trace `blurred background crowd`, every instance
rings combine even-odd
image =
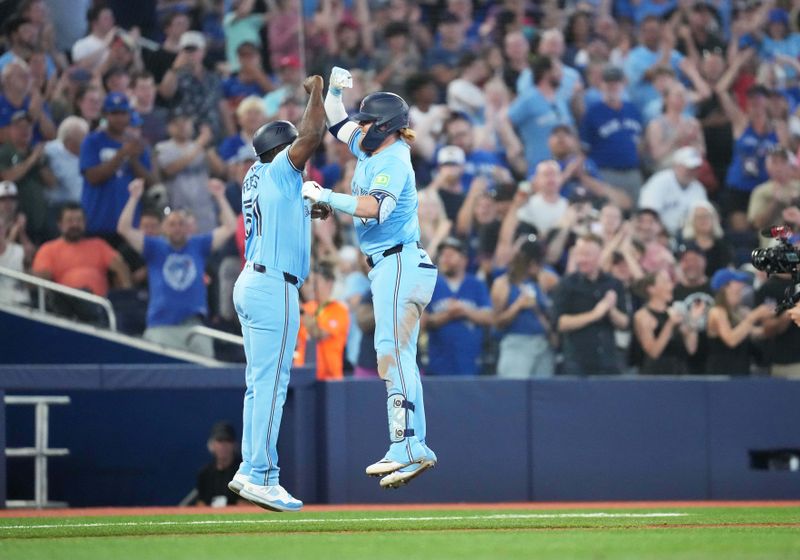
[[[250,142],[257,127],[273,119],[300,120],[305,104],[304,77],[340,66],[352,71],[355,86],[343,96],[349,112],[371,91],[389,90],[407,99],[417,140],[410,147],[417,178],[422,244],[439,265],[439,284],[424,317],[419,361],[426,375],[550,376],[556,374],[699,374],[800,376],[800,330],[773,308],[793,282],[786,276],[767,277],[748,265],[751,249],[771,243],[758,232],[777,223],[800,228],[800,112],[800,2],[768,0],[557,0],[136,0],[10,0],[0,4],[4,40],[0,68],[0,265],[110,298],[120,319],[120,329],[168,345],[231,361],[243,359],[240,350],[187,339],[185,330],[199,324],[237,333],[230,292],[242,265],[241,181],[255,158]],[[315,363],[320,379],[378,375],[371,335],[374,327],[365,258],[357,252],[351,218],[339,214],[314,224],[314,271],[303,288],[303,325],[294,363]],[[348,193],[355,162],[345,146],[329,135],[306,173],[326,187]],[[62,315],[102,324],[93,306],[55,297],[47,305]],[[29,304],[29,294],[4,277],[0,296],[6,303]]]

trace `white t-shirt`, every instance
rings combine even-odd
[[[0,303],[9,303],[16,304],[29,303],[29,297],[19,282],[10,278],[4,276],[0,276]],[[0,254],[0,267],[4,267],[19,272],[23,272],[24,251],[21,245],[14,243],[8,243],[4,252]]]
[[[690,209],[695,202],[707,200],[706,190],[699,181],[693,180],[685,189],[678,183],[675,173],[672,169],[665,169],[654,174],[641,189],[638,208],[648,208],[656,211],[669,234],[675,236],[683,226]]]
[[[518,209],[517,214],[518,219],[531,225],[535,226],[540,236],[546,235],[548,231],[554,228],[561,219],[568,206],[568,200],[560,195],[554,202],[548,202],[541,194],[537,193],[530,197],[528,201],[525,205]]]
[[[79,63],[83,59],[93,55],[98,51],[105,50],[105,54],[98,60],[94,66],[95,69],[102,64],[108,55],[108,47],[103,39],[102,39],[90,34],[74,43],[72,50],[72,58],[75,63]]]

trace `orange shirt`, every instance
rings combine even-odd
[[[74,243],[67,242],[62,237],[43,244],[35,255],[32,268],[33,272],[45,272],[50,274],[54,282],[78,289],[87,289],[95,295],[104,296],[108,293],[108,273],[110,264],[119,254],[104,240],[97,238],[86,238]]]
[[[316,346],[317,380],[343,379],[344,354],[349,328],[349,310],[343,303],[336,301],[329,301],[319,311],[317,301],[303,303],[304,314],[315,316],[317,327],[327,334],[325,338],[318,340]],[[294,365],[302,365],[305,361],[305,350],[307,342],[308,334],[301,320],[301,328],[299,333]]]

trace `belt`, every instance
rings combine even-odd
[[[299,279],[295,276],[291,274],[286,272],[282,272],[284,280],[296,286],[298,285]],[[253,263],[253,269],[257,272],[262,274],[266,273],[267,269],[265,266],[257,263]]]
[[[387,257],[393,254],[399,253],[403,250],[404,246],[403,244],[399,244],[390,248],[379,254],[383,257]],[[367,257],[367,262],[371,269],[376,264],[372,258],[378,256],[378,254],[371,256]],[[419,242],[416,242],[416,246],[420,249],[423,249],[423,245]]]

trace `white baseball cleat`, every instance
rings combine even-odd
[[[410,464],[383,477],[380,481],[381,488],[389,488],[396,489],[406,484],[427,470],[436,466],[436,462],[428,459],[424,459],[419,462]]]
[[[385,458],[366,467],[365,471],[368,476],[374,477],[387,475],[409,465],[410,463],[402,463]]]
[[[300,510],[303,506],[303,502],[293,497],[281,485],[262,486],[253,484],[248,481],[244,485],[239,494],[243,498],[258,506],[272,511],[283,512],[295,512]]]
[[[230,491],[239,496],[244,485],[249,482],[249,477],[237,472],[227,486]]]

